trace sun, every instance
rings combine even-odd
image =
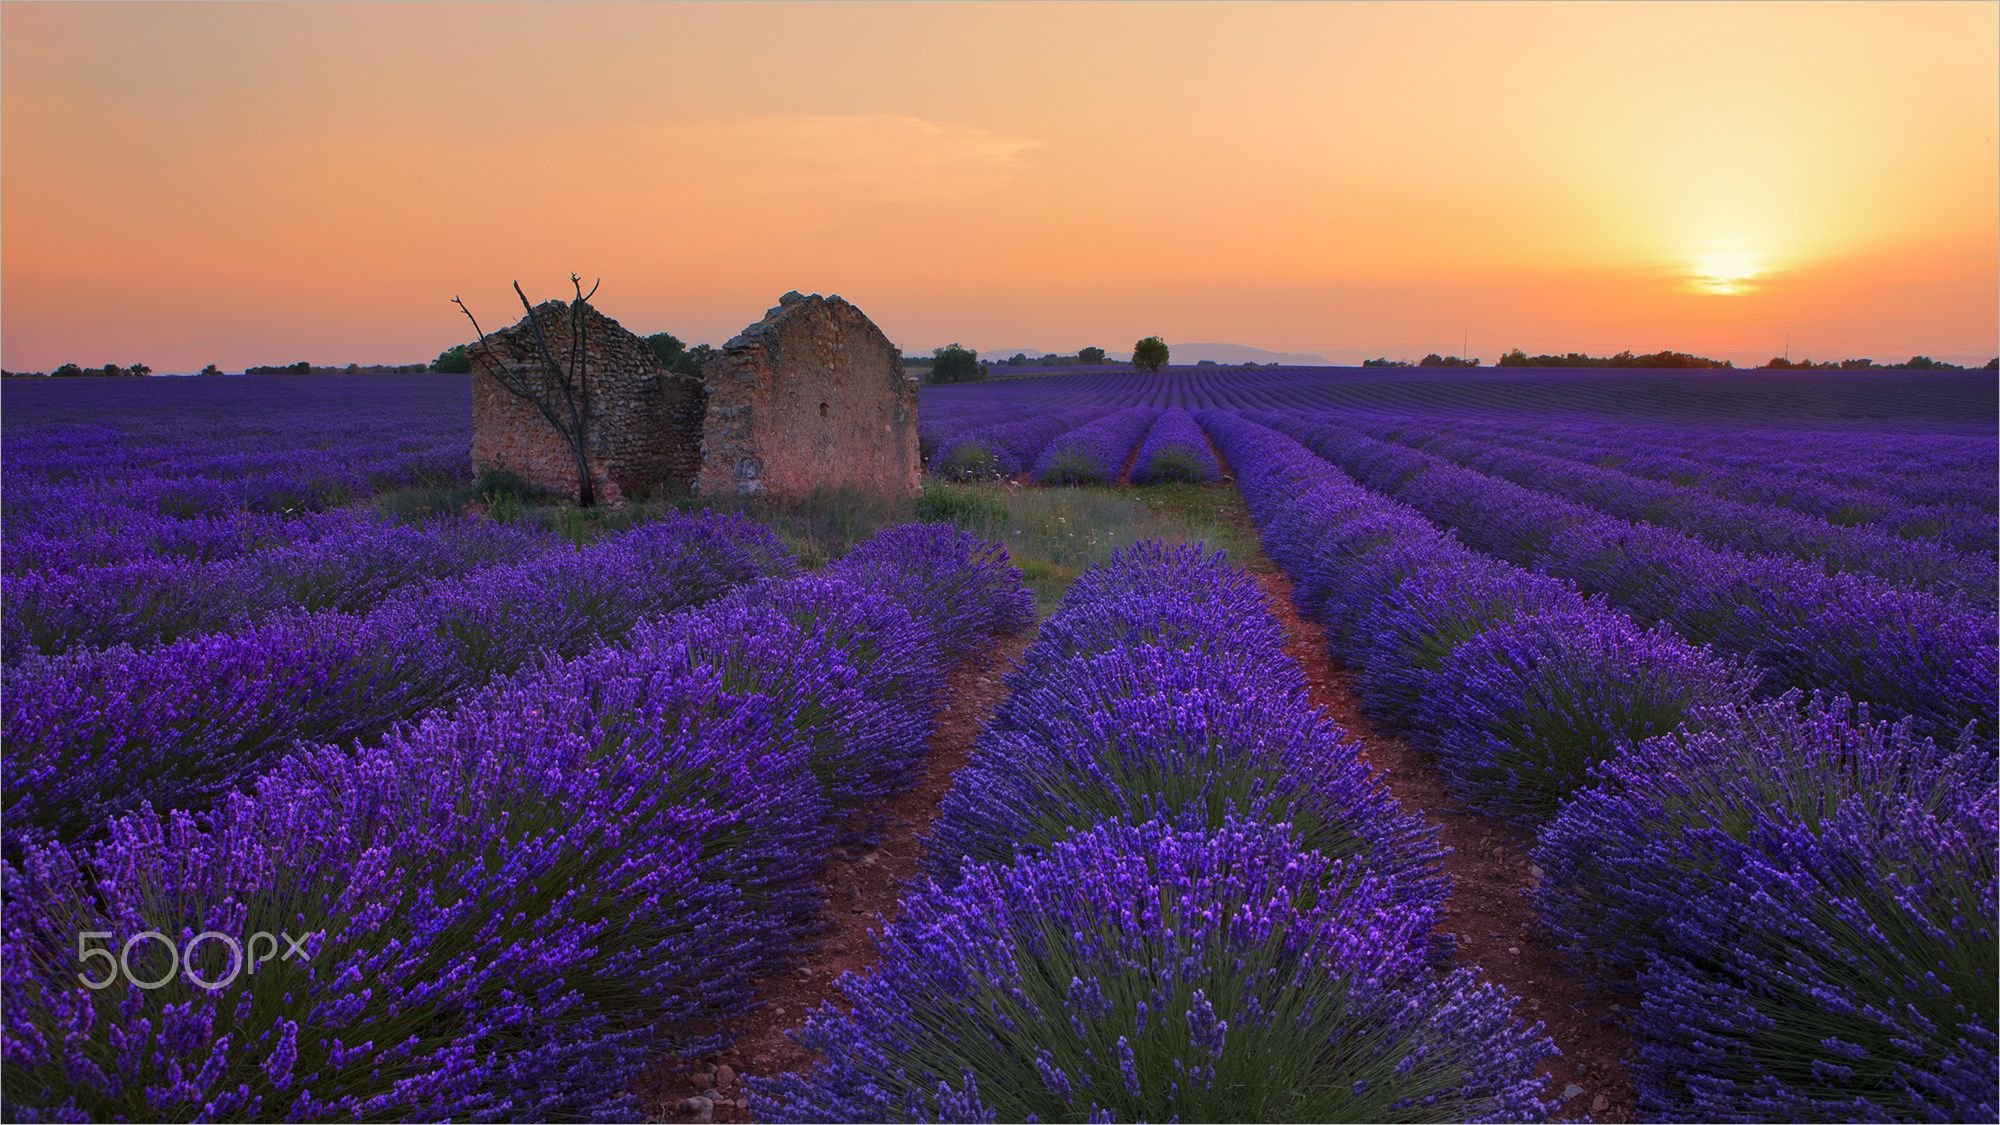
[[[1761,265],[1750,252],[1738,250],[1725,250],[1706,253],[1696,258],[1690,272],[1690,285],[1698,291],[1718,295],[1732,295],[1745,292],[1754,287],[1750,283],[1762,272]]]

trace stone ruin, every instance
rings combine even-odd
[[[598,497],[607,503],[646,493],[803,496],[820,487],[852,487],[888,494],[912,494],[919,486],[916,379],[904,373],[900,352],[861,311],[842,298],[792,293],[713,355],[698,379],[661,368],[647,342],[591,308],[586,308],[586,378],[592,388],[585,454]],[[574,459],[564,439],[533,405],[504,389],[494,375],[495,364],[535,384],[548,379],[530,322],[524,319],[472,346],[473,471],[510,470],[532,486],[574,496],[578,482]],[[570,341],[570,304],[555,299],[534,310],[558,362],[566,362]]]

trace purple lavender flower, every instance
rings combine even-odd
[[[370,746],[299,750],[204,815],[139,811],[115,820],[97,845],[26,844],[20,866],[0,867],[9,908],[4,955],[9,1108],[24,1116],[523,1117],[632,1118],[633,1088],[644,1067],[717,1048],[763,978],[786,969],[815,929],[834,798],[861,805],[907,782],[934,704],[938,647],[930,627],[962,612],[984,626],[1008,620],[1019,597],[987,546],[919,527],[852,553],[840,576],[763,580],[715,603],[637,626],[626,642],[517,672]],[[92,991],[75,982],[77,932],[151,930],[184,940],[200,932],[311,934],[309,959],[270,965],[235,989],[210,992],[189,983]],[[142,980],[162,974],[158,950],[136,964]],[[674,541],[663,527],[645,534],[654,549]],[[206,980],[227,966],[203,962]]]
[[[1414,722],[1436,753],[1449,788],[1461,801],[1490,815],[1535,825],[1553,814],[1562,799],[1584,782],[1588,768],[1651,736],[1668,733],[1705,710],[1746,701],[1756,680],[1741,667],[1685,643],[1667,629],[1641,630],[1623,615],[1595,611],[1524,617],[1487,629],[1452,650],[1429,681]]]
[[[826,571],[832,576],[860,581],[902,603],[916,619],[930,629],[942,659],[951,664],[978,653],[999,636],[1018,631],[1034,621],[1033,600],[1003,547],[946,525],[910,524],[886,529],[856,547]]]
[[[813,1014],[801,1036],[826,1059],[809,1073],[753,1082],[753,1108],[774,1120],[943,1119],[977,1098],[978,1118],[1045,1119],[1086,1111],[1099,1119],[1485,1120],[1542,1118],[1538,1064],[1554,1051],[1539,1029],[1516,1020],[1511,997],[1465,970],[1439,975],[1424,958],[1431,911],[1403,902],[1381,882],[1312,852],[1300,853],[1288,828],[1231,820],[1215,831],[1178,832],[1161,824],[1102,826],[1013,865],[972,866],[954,888],[918,888],[881,935],[878,966],[841,982],[852,1010],[826,1006]],[[1072,976],[1097,982],[1110,1007],[1074,1025],[1064,1000]],[[1140,1025],[1142,1004],[1156,1014]]]
[[[1172,482],[1209,483],[1219,478],[1219,467],[1199,426],[1186,410],[1176,408],[1162,411],[1135,458],[1131,479],[1135,485]]]
[[[1657,738],[1608,763],[1543,832],[1535,854],[1546,873],[1536,905],[1568,954],[1610,986],[1638,991],[1633,1072],[1647,1113],[1677,1119],[1986,1119],[1995,1108],[1995,1009],[1996,803],[1990,755],[1970,746],[1948,752],[1900,725],[1877,724],[1844,701],[1790,697],[1724,710],[1699,730]]]
[[[1064,433],[1044,446],[1033,466],[1034,481],[1041,484],[1115,484],[1123,473],[1136,445],[1151,426],[1158,412],[1148,407],[1131,407],[1108,415]]]
[[[783,964],[812,919],[823,807],[800,748],[773,728],[767,708],[708,706],[721,681],[669,676],[632,661],[617,679],[591,681],[605,706],[588,709],[573,695],[507,691],[450,720],[434,720],[353,755],[325,749],[298,754],[203,818],[146,811],[113,822],[103,843],[85,848],[28,846],[20,867],[4,867],[8,911],[5,956],[9,1110],[20,1115],[162,1118],[203,1115],[288,1118],[632,1116],[631,1079],[664,1055],[713,1047],[719,1019],[744,1010],[754,978]],[[177,977],[155,992],[122,983],[95,993],[77,982],[76,933],[109,930],[117,940],[154,929],[182,942],[198,932],[317,934],[309,959],[272,960],[213,993]],[[168,975],[163,951],[148,943],[134,971],[144,980]],[[213,962],[201,975],[221,980],[229,966]]]
[[[1359,747],[1309,703],[1300,680],[1272,682],[1232,654],[1183,651],[1140,645],[1062,661],[1013,694],[948,790],[926,847],[927,868],[947,882],[964,863],[1009,859],[1017,853],[1037,854],[1081,829],[1114,820],[1134,823],[1152,819],[1217,826],[1230,814],[1291,823],[1302,848],[1353,861],[1393,882],[1403,895],[1437,910],[1448,890],[1434,829],[1403,811],[1360,757]]]
[[[718,597],[737,585],[794,565],[768,530],[739,517],[675,516],[638,527],[582,551],[561,551],[406,591],[365,613],[279,613],[235,633],[198,636],[139,651],[127,647],[27,659],[10,673],[4,706],[5,802],[9,837],[75,838],[93,824],[149,800],[160,806],[198,805],[246,772],[266,765],[296,741],[340,742],[373,736],[531,662],[580,654],[627,631],[642,619]]]

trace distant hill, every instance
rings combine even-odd
[[[1223,342],[1170,342],[1171,362],[1175,365],[1194,364],[1204,360],[1212,360],[1220,364],[1269,363],[1324,366],[1331,362],[1320,354],[1277,352],[1246,345]],[[1074,356],[1077,349],[1052,353],[1048,349],[1013,347],[978,350],[982,359],[999,362],[1019,353],[1033,359],[1051,354]],[[1126,363],[1131,357],[1130,351],[1107,350],[1107,360]]]

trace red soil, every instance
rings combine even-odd
[[[876,849],[862,856],[836,855],[828,861],[821,877],[824,894],[822,911],[827,927],[814,950],[792,974],[765,981],[757,1006],[735,1023],[733,1045],[718,1053],[660,1075],[646,1089],[663,1120],[737,1122],[753,1120],[744,1105],[743,1073],[766,1075],[806,1069],[816,1056],[788,1037],[821,1002],[841,1000],[833,984],[844,972],[864,970],[876,960],[872,936],[880,921],[894,919],[901,887],[918,875],[920,838],[928,829],[956,771],[963,765],[981,728],[1004,697],[1003,677],[1032,637],[1025,635],[1000,641],[980,657],[967,661],[948,677],[943,697],[947,702],[929,742],[923,774],[915,787],[887,801],[881,810],[888,816]],[[698,1099],[707,1099],[713,1107],[705,1113]]]
[[[1147,434],[1142,433],[1130,453],[1126,462],[1116,478],[1112,483],[1116,486],[1123,487],[1131,484],[1131,475],[1136,467],[1137,458],[1144,444]]]

